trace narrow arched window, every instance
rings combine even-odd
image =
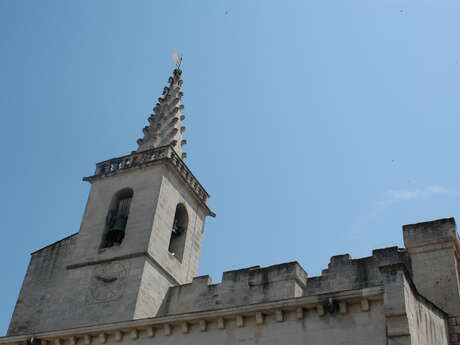
[[[170,253],[174,255],[179,261],[183,261],[182,260],[185,244],[186,235],[188,224],[188,216],[186,208],[183,204],[178,204],[176,208],[173,224],[171,231],[171,235],[168,249]]]
[[[132,189],[126,188],[116,193],[112,200],[106,218],[106,224],[102,244],[102,248],[112,247],[112,246],[121,244],[125,236],[125,232],[128,219],[130,206],[133,195]]]

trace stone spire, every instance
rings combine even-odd
[[[182,134],[186,128],[182,126],[182,122],[186,117],[180,113],[184,106],[181,102],[183,94],[181,90],[182,83],[181,76],[182,72],[180,68],[176,68],[168,81],[169,85],[164,88],[162,96],[158,100],[158,102],[153,109],[153,113],[148,119],[149,125],[143,128],[144,137],[136,142],[139,146],[136,152],[141,152],[150,149],[168,145],[172,145],[177,154],[182,158],[186,158],[186,153],[182,150],[187,141],[182,138]]]

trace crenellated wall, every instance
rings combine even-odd
[[[337,304],[340,308],[330,308],[331,304],[327,305],[317,296],[302,296],[275,302],[271,301],[254,304],[249,303],[241,306],[222,307],[215,310],[191,311],[179,315],[163,316],[147,319],[70,329],[34,334],[41,345],[98,345],[103,344],[144,345],[153,344],[161,345],[180,344],[275,345],[283,344],[302,345],[330,345],[343,344],[366,345],[448,345],[447,330],[448,315],[419,294],[411,280],[408,271],[403,263],[383,265],[379,267],[382,286],[328,293],[328,300]],[[226,284],[230,288],[239,288],[246,283],[252,283],[256,286],[264,282],[275,285],[284,281],[290,285],[301,284],[298,278],[305,277],[296,262],[262,268],[254,267],[242,270],[226,272],[224,282],[212,286],[220,288]],[[30,345],[30,335],[0,339],[0,345]],[[200,277],[187,286],[204,287],[209,280],[207,277]]]
[[[210,276],[202,276],[194,278],[191,284],[182,285],[170,288],[168,295],[160,313],[162,315],[208,310],[273,301],[302,296],[308,275],[297,262],[292,262],[261,268],[257,266],[243,269],[224,272],[221,284],[211,284]]]
[[[383,279],[379,267],[386,265],[399,263],[405,265],[410,272],[410,259],[406,250],[393,247],[373,250],[373,256],[352,260],[349,254],[333,256],[327,268],[323,271],[321,276],[308,278],[307,274],[297,262],[286,263],[262,268],[258,266],[243,269],[224,272],[222,278],[222,282],[218,284],[212,284],[209,276],[202,276],[194,278],[192,283],[171,288],[161,310],[161,315],[171,315],[195,311],[212,310],[230,307],[298,297],[319,295],[342,291],[360,289],[381,286]]]

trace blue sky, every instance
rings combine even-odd
[[[458,138],[460,126],[459,88],[460,66],[460,1],[437,0],[231,1],[120,1],[114,0],[46,1],[0,0],[0,86],[2,167],[0,177],[4,194],[0,201],[2,228],[0,307],[0,335],[5,333],[32,251],[78,231],[89,188],[80,178],[92,174],[96,162],[131,152],[173,67],[170,55],[173,48],[184,54],[183,72],[188,148],[187,163],[211,195],[210,205],[218,217],[207,221],[200,271],[219,281],[224,270],[298,260],[311,277],[320,273],[334,254],[349,253],[354,257],[371,255],[371,249],[402,244],[401,224],[459,215],[460,197]]]

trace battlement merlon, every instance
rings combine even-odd
[[[432,221],[423,222],[412,224],[404,225],[403,228],[404,243],[406,248],[411,249],[415,249],[415,248],[444,243],[450,243],[455,246],[456,250],[460,253],[460,243],[456,228],[455,218],[445,218]]]
[[[91,183],[96,180],[120,174],[137,168],[141,168],[161,163],[165,163],[184,181],[198,201],[205,207],[209,216],[215,217],[217,215],[207,206],[207,201],[210,196],[198,180],[193,174],[182,159],[178,155],[172,145],[166,145],[164,146],[138,152],[134,151],[131,154],[107,160],[96,164],[96,169],[94,175],[82,178],[83,180]]]

